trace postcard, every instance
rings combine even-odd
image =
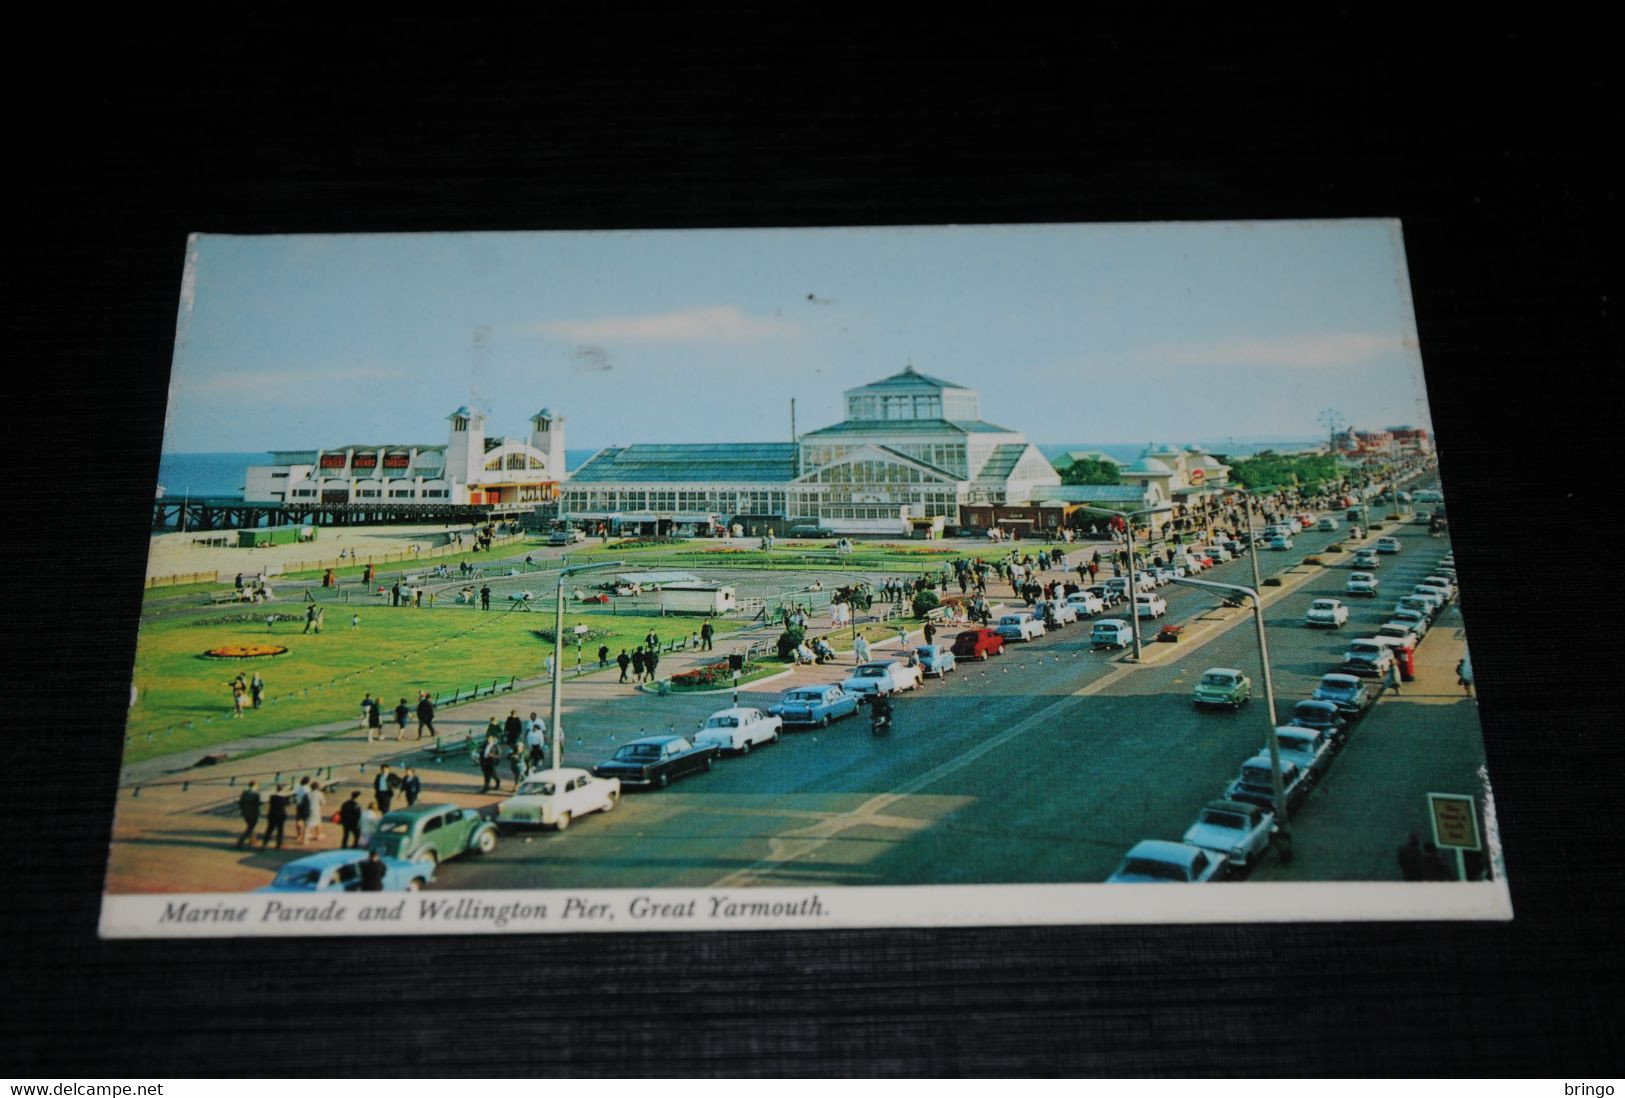
[[[750,930],[908,926],[1512,918],[1448,520],[1449,457],[1435,447],[1399,222],[1337,221],[748,230],[192,237],[188,251],[100,932],[109,937]]]

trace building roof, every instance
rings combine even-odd
[[[939,433],[977,434],[1017,434],[1014,430],[982,421],[953,421],[941,419],[904,419],[900,420],[849,420],[802,434],[801,440],[856,434],[872,434],[889,435]]]
[[[1101,451],[1095,450],[1088,451],[1080,450],[1066,452],[1055,459],[1053,463],[1058,469],[1080,461],[1087,460],[1105,463],[1121,467],[1126,463]]]
[[[1172,476],[1174,472],[1173,468],[1166,463],[1154,457],[1143,455],[1140,459],[1124,469],[1124,473],[1131,473],[1149,474],[1159,476]]]
[[[470,410],[466,405],[460,406],[446,417],[449,420],[459,417],[470,418],[484,418],[484,413],[478,409]]]
[[[1022,444],[1007,443],[997,445],[977,474],[976,481],[1006,481],[1015,470],[1026,450],[1026,446]]]
[[[1072,485],[1046,486],[1032,491],[1033,498],[1043,501],[1055,501],[1067,503],[1095,503],[1100,502],[1143,501],[1147,493],[1143,486],[1132,484],[1114,485]]]
[[[910,363],[903,371],[874,382],[848,390],[848,394],[881,391],[886,392],[919,391],[950,389],[964,390],[968,387],[919,373]]]
[[[446,450],[446,444],[388,443],[384,444],[368,443],[355,443],[342,445],[326,449],[320,452],[327,453],[335,453],[350,450],[364,453],[378,451],[401,451],[416,450],[421,453],[431,451],[440,452]],[[282,450],[275,453],[288,453]],[[313,455],[317,451],[310,451]]]
[[[795,479],[797,447],[790,443],[720,443],[716,444],[644,444],[602,449],[571,475],[569,484],[633,482],[754,482],[780,485]]]

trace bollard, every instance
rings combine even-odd
[[[140,794],[141,788],[138,784],[134,789],[132,795],[133,798],[138,798]]]
[[[282,775],[280,771],[275,772],[273,780],[273,785],[281,783]]]
[[[236,778],[233,775],[228,782],[228,787],[234,787]]]
[[[183,787],[182,792],[188,792],[190,783],[187,781],[183,781]]]

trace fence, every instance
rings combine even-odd
[[[416,553],[407,550],[328,560],[279,562],[278,567],[281,575],[299,572],[315,572],[327,569],[360,568],[370,563],[375,566],[406,561],[421,561],[471,552],[471,545],[459,546],[449,542],[443,545],[429,547]],[[145,581],[148,588],[200,582],[219,582],[218,577],[224,573],[216,571],[150,577]],[[527,540],[528,534],[518,533],[493,538],[491,550]],[[244,556],[245,564],[257,563],[257,558]],[[244,568],[244,575],[256,570]]]

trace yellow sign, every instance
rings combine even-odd
[[[1475,803],[1472,797],[1452,794],[1428,793],[1428,800],[1436,846],[1473,850],[1480,849]]]

